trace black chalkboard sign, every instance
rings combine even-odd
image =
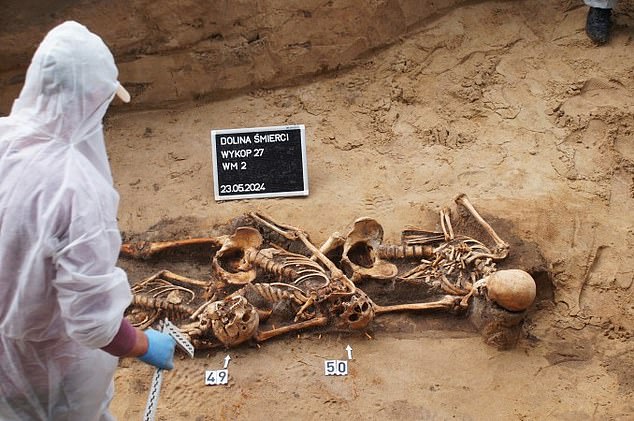
[[[305,129],[302,125],[252,128],[212,130],[211,135],[215,196],[216,200],[293,196],[308,196],[308,187],[305,138]]]

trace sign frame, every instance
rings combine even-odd
[[[256,127],[227,129],[211,129],[212,162],[214,185],[214,196],[216,201],[263,198],[271,198],[305,196],[309,193],[306,148],[305,127],[302,123],[297,125],[291,125]],[[258,192],[259,187],[265,188],[264,183],[249,181],[243,183],[237,182],[229,184],[221,184],[219,173],[228,171],[224,169],[219,171],[219,165],[226,163],[218,158],[219,147],[217,142],[221,135],[233,136],[257,134],[271,134],[275,132],[299,130],[301,161],[301,175],[303,188],[288,191]],[[250,141],[249,146],[243,145],[234,146],[230,149],[243,153],[251,159],[257,159],[257,154],[251,154],[256,148]],[[267,143],[260,144],[261,154],[265,153]],[[236,166],[230,168],[239,172],[240,168]],[[253,173],[244,173],[248,176],[254,177]],[[262,177],[271,177],[270,173]],[[246,161],[241,162],[246,168]],[[228,192],[220,192],[228,188]]]

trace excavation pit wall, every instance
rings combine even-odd
[[[37,46],[48,30],[66,20],[76,20],[101,36],[113,52],[120,71],[120,81],[133,95],[132,108],[156,107],[169,103],[212,99],[241,91],[282,86],[354,64],[356,60],[375,50],[393,43],[443,12],[466,2],[462,0],[433,1],[427,0],[391,0],[367,2],[357,0],[325,1],[318,0],[296,1],[277,0],[221,2],[122,0],[107,2],[88,2],[79,0],[61,0],[46,2],[39,0],[18,1],[7,0],[0,23],[0,115],[6,115],[22,86],[26,69]]]

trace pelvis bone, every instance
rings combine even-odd
[[[355,221],[351,230],[347,235],[344,243],[341,264],[346,274],[355,283],[367,278],[380,279],[393,279],[399,271],[395,265],[380,258],[378,251],[383,239],[384,232],[382,226],[375,220],[371,218],[360,218]]]
[[[250,227],[238,227],[234,234],[226,238],[222,246],[214,256],[212,262],[212,270],[224,283],[242,285],[252,282],[257,277],[256,268],[252,265],[248,256],[255,254],[262,244],[263,240],[261,235],[258,230]]]

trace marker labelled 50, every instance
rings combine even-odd
[[[331,375],[340,376],[344,376],[348,375],[348,361],[344,360],[325,360],[325,365],[324,367],[326,376],[333,376]]]

